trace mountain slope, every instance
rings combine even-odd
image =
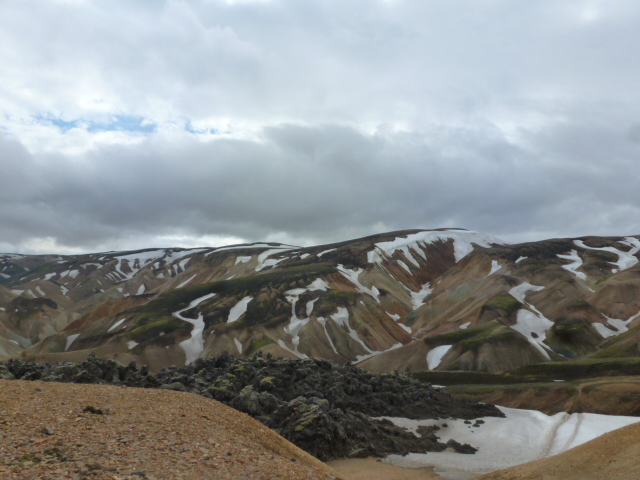
[[[386,233],[333,244],[305,248],[271,243],[249,244],[218,248],[182,249],[153,249],[72,256],[0,255],[0,357],[22,356],[28,359],[49,361],[85,359],[90,352],[125,363],[134,360],[156,370],[172,364],[183,365],[201,357],[213,357],[225,352],[246,357],[259,351],[289,358],[319,357],[342,362],[359,362],[360,366],[376,371],[446,369],[498,372],[533,363],[598,356],[636,356],[640,324],[640,267],[638,263],[639,240],[635,237],[587,237],[576,239],[557,239],[513,245],[485,235],[459,230],[410,230]]]

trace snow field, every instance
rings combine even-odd
[[[246,296],[238,302],[235,306],[230,309],[228,318],[226,323],[232,323],[238,320],[247,310],[248,305],[253,298],[250,296]]]
[[[463,419],[423,420],[412,420],[401,418],[389,418],[392,422],[415,432],[418,426],[447,425],[435,433],[444,443],[452,438],[461,443],[468,443],[479,449],[477,453],[472,455],[460,454],[448,451],[423,454],[410,454],[405,457],[394,455],[388,456],[385,461],[401,466],[412,467],[433,466],[438,474],[445,478],[456,479],[463,479],[554,455],[594,439],[608,432],[640,421],[640,417],[630,417],[589,414],[573,414],[561,413],[551,416],[535,411],[497,407],[506,414],[506,418],[483,417],[484,424],[477,426],[465,424]]]
[[[427,354],[426,359],[429,370],[433,370],[438,367],[442,359],[447,352],[451,349],[453,345],[441,345],[430,350]]]
[[[197,319],[193,319],[185,317],[182,314],[216,295],[215,293],[211,293],[193,300],[186,308],[173,313],[173,316],[179,319],[192,324],[193,327],[190,338],[185,340],[178,345],[185,351],[186,359],[185,366],[196,360],[202,352],[204,348],[204,342],[203,333],[205,326],[202,313],[201,315],[200,313]]]
[[[584,280],[588,280],[586,274],[576,271],[583,263],[582,259],[578,256],[577,250],[572,250],[567,254],[558,254],[557,257],[568,260],[573,262],[569,264],[563,265],[561,267],[573,273],[577,278]]]
[[[586,246],[582,240],[574,240],[575,245],[581,248],[593,250],[607,251],[616,254],[619,258],[617,262],[609,262],[618,267],[617,269],[612,269],[612,273],[616,273],[627,269],[638,263],[638,259],[635,255],[640,249],[640,240],[633,237],[626,237],[625,240],[618,242],[631,247],[629,251],[626,252],[619,250],[614,247],[606,247],[598,248]]]

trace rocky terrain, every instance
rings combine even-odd
[[[199,360],[185,367],[164,369],[154,376],[145,368],[138,370],[133,363],[123,367],[114,361],[101,360],[93,355],[82,363],[53,365],[12,360],[0,364],[0,378],[55,382],[94,383],[182,391],[196,394],[220,401],[254,417],[312,455],[322,460],[350,457],[384,456],[392,453],[403,455],[412,452],[441,451],[448,448],[463,453],[474,453],[473,447],[452,441],[446,444],[439,442],[434,431],[423,431],[417,436],[385,420],[376,420],[371,417],[398,416],[418,419],[457,418],[470,419],[489,416],[504,416],[493,406],[455,399],[441,391],[407,376],[395,374],[378,375],[369,373],[351,365],[344,366],[324,360],[313,359],[297,360],[265,358],[256,355],[250,359],[239,359],[226,355],[210,360]]]
[[[194,249],[154,249],[69,256],[0,254],[0,357],[49,362],[85,360],[90,353],[125,364],[135,360],[156,372],[171,365],[187,365],[199,358],[214,358],[225,352],[244,358],[259,352],[285,358],[321,358],[342,363],[353,362],[370,371],[460,371],[503,372],[538,363],[639,357],[640,331],[640,240],[636,237],[583,237],[510,245],[495,238],[463,230],[405,230],[327,245],[305,248],[269,243]]]

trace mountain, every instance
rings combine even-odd
[[[472,370],[498,373],[541,362],[564,362],[640,356],[640,274],[638,237],[587,237],[549,240],[511,245],[490,236],[459,229],[395,231],[333,244],[305,248],[273,243],[256,243],[217,248],[182,249],[172,248],[66,256],[0,254],[0,358],[17,357],[39,361],[83,360],[90,352],[125,363],[135,361],[156,370],[173,364],[182,366],[200,357],[215,357],[225,352],[241,357],[262,353],[291,358],[318,357],[341,362],[353,362],[372,371]]]

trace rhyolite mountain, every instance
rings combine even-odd
[[[639,236],[556,239],[512,245],[493,237],[459,229],[440,230],[410,230],[386,233],[334,244],[302,248],[270,242],[197,249],[172,248],[76,255],[34,255],[0,254],[0,357],[50,362],[83,360],[91,353],[123,363],[135,361],[156,371],[170,365],[184,365],[198,358],[211,358],[226,352],[241,358],[260,352],[288,358],[317,357],[342,362],[352,362],[372,371],[470,370],[500,372],[536,363],[588,358],[640,357],[640,293]]]

